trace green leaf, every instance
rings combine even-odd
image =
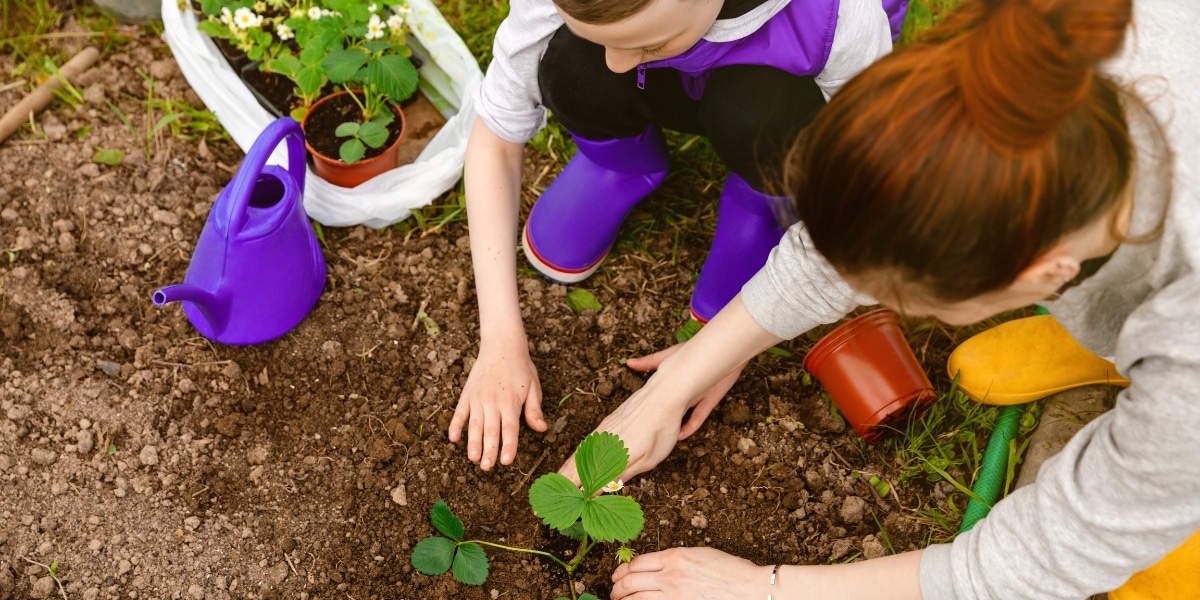
[[[455,556],[456,543],[452,540],[437,536],[432,536],[419,541],[414,549],[410,562],[417,571],[427,575],[441,575],[450,569]]]
[[[557,473],[548,473],[538,478],[530,487],[529,502],[536,515],[542,518],[543,522],[553,528],[561,531],[567,529],[579,519],[582,513],[585,499],[584,493],[565,477]]]
[[[363,158],[366,149],[363,143],[357,139],[350,139],[343,143],[339,149],[339,156],[344,163],[348,164],[353,164]]]
[[[686,323],[677,330],[675,334],[676,340],[680,343],[685,343],[697,334],[702,329],[703,325],[701,322],[695,319],[689,319]]]
[[[375,40],[364,43],[363,47],[372,53],[379,53],[391,49],[392,43],[385,40]]]
[[[578,313],[582,313],[586,310],[600,311],[602,306],[590,291],[583,289],[575,289],[567,294],[565,298],[566,304],[573,310]]]
[[[618,436],[610,432],[592,432],[581,442],[576,452],[576,466],[585,497],[589,497],[614,480],[625,470],[629,459],[628,451]]]
[[[350,80],[367,61],[367,55],[357,50],[350,50],[338,49],[330,52],[321,62],[321,66],[329,80],[337,85]]]
[[[358,131],[358,138],[371,148],[379,148],[389,139],[389,133],[386,126],[374,120],[367,122],[363,123]]]
[[[886,497],[889,493],[891,489],[890,484],[885,480],[880,479],[876,476],[871,476],[868,482],[873,488],[878,496],[882,497]]]
[[[595,595],[588,593],[583,593],[579,598],[579,600],[599,600]]]
[[[199,31],[213,38],[228,38],[230,33],[228,26],[218,21],[208,20],[198,22],[197,27]]]
[[[417,89],[419,77],[417,71],[411,62],[407,58],[396,55],[386,55],[374,58],[367,65],[367,77],[378,89],[394,103],[398,103],[410,97]]]
[[[445,501],[439,499],[433,506],[431,510],[431,522],[437,530],[448,537],[457,541],[461,541],[464,534],[464,528],[463,524],[452,512]]]
[[[582,517],[584,528],[594,539],[607,542],[615,541],[623,543],[635,539],[644,528],[644,516],[640,506],[632,497],[616,495],[605,495],[597,497],[590,498],[584,507]]]
[[[300,69],[295,78],[295,81],[300,90],[302,96],[311,97],[315,97],[324,86],[327,80],[324,74],[317,68],[313,66],[307,66]]]
[[[583,527],[582,521],[577,521],[569,527],[559,531],[563,534],[579,541],[583,541],[585,535],[585,531]]]
[[[271,71],[289,78],[296,81],[298,73],[302,70],[303,66],[299,59],[291,54],[283,54],[272,60],[267,63],[267,68]]]
[[[360,124],[356,122],[347,122],[340,124],[336,129],[334,134],[338,137],[345,137],[354,136],[359,133],[360,128]]]
[[[114,166],[118,165],[126,154],[126,153],[120,150],[110,149],[100,149],[92,157],[93,162]]]
[[[488,560],[485,552],[479,545],[472,543],[466,543],[458,545],[458,551],[453,562],[453,575],[456,580],[467,585],[482,585],[487,578],[489,570]]]

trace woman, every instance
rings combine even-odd
[[[793,154],[790,183],[804,227],[795,226],[743,292],[689,343],[640,363],[659,371],[597,428],[618,433],[632,449],[628,477],[654,467],[674,447],[685,411],[695,408],[682,433],[694,432],[727,388],[737,367],[765,348],[875,301],[904,312],[962,325],[1036,302],[1044,304],[1080,343],[1102,356],[1114,356],[1118,370],[1132,381],[1111,411],[1092,422],[1040,470],[1038,481],[998,503],[987,518],[952,543],[859,563],[834,566],[760,566],[709,548],[675,549],[641,556],[614,572],[613,598],[1079,598],[1119,587],[1132,574],[1155,564],[1200,528],[1200,242],[1200,46],[1192,32],[1200,22],[1200,8],[1191,0],[1140,0],[1134,16],[1132,0],[976,0],[966,3],[926,41],[885,57],[848,84],[806,131]]]

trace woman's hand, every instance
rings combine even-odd
[[[471,370],[450,424],[448,434],[451,442],[457,442],[461,439],[463,424],[467,425],[468,434],[467,453],[470,460],[478,463],[483,470],[489,471],[496,463],[498,449],[500,464],[511,465],[516,455],[522,406],[527,424],[536,431],[546,431],[547,427],[541,408],[542,394],[536,370],[523,343],[500,347],[487,344],[481,345],[480,354]]]
[[[620,565],[613,574],[612,600],[669,600],[673,599],[738,600],[766,598],[772,590],[770,583],[771,567],[761,567],[751,562],[711,548],[673,548],[668,550],[637,556],[630,563]],[[773,588],[778,593],[780,588]]]
[[[736,382],[749,362],[745,362],[706,391],[692,403],[692,411],[686,422],[682,426],[677,440],[682,441],[696,432],[723,397]],[[635,370],[644,372],[656,370],[662,362],[679,350],[684,344],[678,344],[648,356],[632,358],[627,361],[627,366]]]

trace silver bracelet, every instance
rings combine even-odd
[[[777,564],[773,567],[770,579],[770,585],[774,586],[776,582],[777,574],[782,564]],[[772,594],[768,594],[765,600],[773,600]]]

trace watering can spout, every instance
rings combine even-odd
[[[227,294],[207,290],[199,286],[185,283],[167,286],[154,292],[152,300],[156,306],[162,306],[172,302],[181,301],[189,302],[204,315],[209,324],[218,329],[223,329],[223,325],[227,322],[229,309],[229,298]]]

